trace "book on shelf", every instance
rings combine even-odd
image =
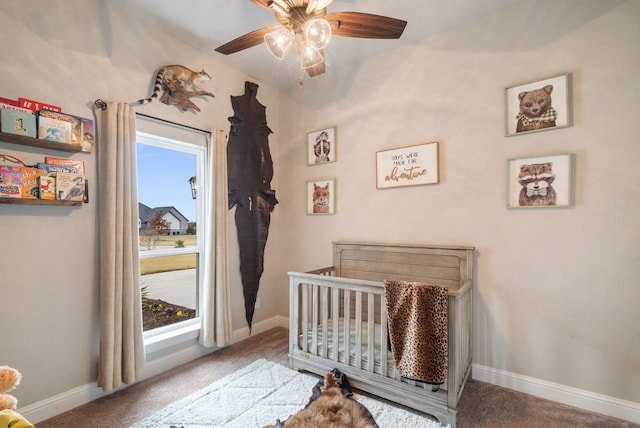
[[[0,113],[0,131],[2,132],[26,136],[34,138],[36,137],[36,116],[31,112],[25,112],[16,110],[1,108]]]
[[[67,166],[75,168],[77,173],[81,175],[85,175],[84,162],[85,161],[66,158],[62,158],[49,156],[46,156],[44,160],[44,165],[58,165]]]
[[[81,146],[83,141],[83,124],[81,118],[69,114],[45,110],[38,111],[39,129],[42,129],[40,125],[40,121],[48,121],[55,120],[60,122],[58,123],[63,123],[68,122],[70,127],[69,130],[69,140],[68,144],[71,144]]]
[[[29,167],[21,167],[21,198],[26,199],[39,199],[39,190],[40,188],[39,177],[44,175],[44,171],[40,169]]]
[[[77,168],[73,167],[74,166],[63,165],[49,164],[40,162],[36,164],[37,168],[45,171],[45,174],[48,175],[58,172],[78,173]]]
[[[62,107],[52,105],[45,103],[24,98],[19,98],[18,102],[20,107],[28,109],[32,111],[49,110],[47,111],[62,112]]]
[[[82,146],[82,152],[88,152],[92,153],[94,151],[95,143],[95,131],[94,124],[93,120],[85,118],[80,118],[82,122],[83,127]]]
[[[0,197],[7,198],[21,198],[21,173],[19,167],[7,166],[0,166]]]
[[[21,106],[17,100],[7,99],[9,98],[0,97],[0,103],[1,103],[17,107]]]
[[[39,183],[39,198],[43,200],[56,200],[56,179],[55,175],[45,175],[38,177]]]
[[[67,144],[71,144],[71,122],[42,115],[42,110],[38,115],[38,138],[40,139]]]
[[[0,101],[0,108],[4,109],[9,110],[27,113],[33,113],[31,110],[22,108],[21,107],[17,105],[13,105],[13,104]],[[10,101],[12,100],[8,100],[6,101]]]
[[[64,172],[56,172],[56,200],[83,201],[85,192],[85,180],[83,175]]]

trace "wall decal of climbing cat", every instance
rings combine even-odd
[[[141,105],[149,103],[158,97],[161,91],[162,93],[159,99],[162,103],[169,105],[177,105],[183,112],[192,109],[199,112],[201,109],[190,100],[191,97],[200,96],[206,96],[215,97],[210,91],[201,90],[199,86],[201,82],[211,80],[211,76],[204,70],[196,72],[182,65],[168,65],[162,67],[156,72],[153,93],[147,98],[141,99],[131,105]]]

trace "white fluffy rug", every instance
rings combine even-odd
[[[172,426],[188,428],[234,427],[241,428],[258,428],[275,423],[277,419],[284,420],[304,407],[310,398],[313,387],[320,378],[294,371],[283,366],[266,360],[259,360],[229,375],[205,388],[175,402],[151,416],[134,424],[131,428],[168,428]],[[441,428],[440,424],[436,421],[361,395],[355,395],[356,399],[371,412],[379,426],[383,428],[406,427],[419,428]]]

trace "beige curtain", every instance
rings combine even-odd
[[[228,275],[228,240],[227,235],[228,191],[226,145],[227,137],[224,131],[218,130],[213,132],[209,146],[207,168],[209,172],[206,187],[207,193],[205,206],[207,230],[205,245],[206,251],[204,267],[203,302],[203,312],[201,316],[201,328],[199,343],[206,347],[223,346],[231,339],[230,286]]]
[[[96,118],[98,158],[100,277],[100,342],[97,383],[105,392],[133,382],[139,377],[145,366],[143,337],[139,264],[138,205],[137,194],[135,113],[133,107],[125,103],[109,102],[96,103]]]

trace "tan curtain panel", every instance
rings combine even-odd
[[[135,382],[144,370],[145,362],[143,336],[139,263],[138,206],[136,164],[136,138],[135,113],[133,107],[125,103],[102,102],[102,108],[96,107],[96,118],[98,157],[99,220],[100,276],[100,342],[97,385],[107,391]]]
[[[227,137],[224,131],[218,130],[213,132],[208,151],[205,212],[206,216],[205,221],[208,226],[205,243],[204,278],[203,291],[203,310],[199,343],[206,347],[223,346],[231,339],[230,286],[228,274],[228,262],[227,211],[228,197],[227,164],[226,146]]]

